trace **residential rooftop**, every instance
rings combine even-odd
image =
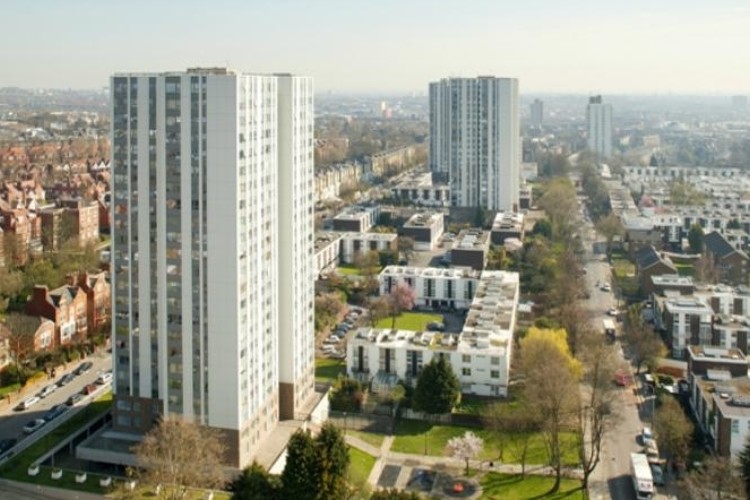
[[[412,216],[402,227],[408,228],[415,227],[430,227],[434,225],[439,223],[442,218],[444,217],[442,213],[419,213]]]
[[[739,348],[729,348],[731,349],[709,346],[691,345],[687,347],[690,357],[698,361],[714,361],[719,360],[723,362],[746,364],[748,363],[744,354]]]
[[[454,250],[470,250],[474,249],[479,250],[487,248],[489,244],[489,232],[478,228],[469,228],[461,231],[457,236],[454,244],[452,248]]]

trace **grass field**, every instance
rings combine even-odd
[[[368,477],[375,463],[376,458],[362,451],[352,447],[349,447],[350,464],[349,475],[349,482],[355,485],[361,485],[367,482]]]
[[[5,397],[9,394],[17,393],[20,389],[20,383],[16,383],[4,387],[0,387],[0,398],[4,398]]]
[[[379,448],[382,444],[385,436],[382,434],[352,430],[347,430],[346,434],[354,436],[371,445]]]
[[[635,276],[636,272],[635,265],[631,262],[625,259],[613,259],[612,267],[615,274],[618,278],[623,278],[633,276]]]
[[[674,265],[677,269],[679,275],[682,276],[693,276],[694,274],[694,266],[691,264],[686,264],[681,263],[677,264]]]
[[[562,479],[559,492],[552,494],[547,493],[555,482],[553,477],[527,475],[524,479],[519,475],[514,475],[494,473],[488,473],[480,480],[483,488],[483,494],[482,498],[502,500],[563,499],[575,500],[579,499],[583,500],[585,496],[581,486],[581,482],[573,479]]]
[[[334,382],[340,374],[345,374],[345,364],[344,360],[325,358],[316,359],[315,377],[317,381],[326,382]]]
[[[350,265],[341,265],[336,268],[338,273],[342,275],[355,276],[359,276],[360,272],[358,268],[354,266]]]
[[[396,427],[392,451],[414,454],[424,454],[426,445],[428,455],[437,456],[444,456],[447,443],[451,438],[462,435],[467,431],[472,431],[484,440],[484,448],[480,458],[486,460],[499,459],[498,435],[486,429],[476,429],[468,427],[433,424],[424,421],[406,420],[401,420]],[[544,464],[548,462],[547,451],[541,434],[536,433],[531,436],[527,452],[526,464]],[[578,461],[575,444],[575,434],[565,432],[562,436],[563,463],[567,465],[575,465]],[[505,446],[502,459],[506,463],[521,463],[517,450],[511,446]]]
[[[438,314],[411,312],[404,312],[396,318],[395,327],[396,329],[400,329],[416,331],[422,331],[427,329],[427,325],[431,322],[438,322],[442,323],[443,319],[442,315]],[[392,318],[386,317],[377,322],[376,327],[379,328],[392,328]]]

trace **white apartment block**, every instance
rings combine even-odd
[[[340,252],[342,233],[330,232],[319,232],[315,234],[315,273],[319,276],[335,269],[340,263]]]
[[[587,139],[588,149],[606,158],[612,156],[612,108],[611,104],[606,104],[602,102],[601,96],[591,96],[587,108]]]
[[[342,263],[349,264],[355,263],[356,257],[360,253],[364,254],[370,251],[375,251],[379,252],[386,251],[397,251],[397,234],[393,233],[353,233],[343,233],[341,237],[341,247],[340,259]]]
[[[467,268],[430,268],[395,266],[386,266],[379,275],[380,296],[388,295],[398,283],[405,283],[416,292],[416,306],[435,308],[466,309],[470,307],[479,283],[480,272]]]
[[[671,339],[670,347],[673,358],[684,358],[686,348],[690,345],[710,345],[712,341],[712,320],[713,310],[702,298],[694,297],[673,296],[669,293],[667,298],[658,298],[655,302],[655,317]]]
[[[314,392],[313,301],[313,79],[287,75],[250,75],[217,68],[164,73],[117,74],[111,79],[112,119],[113,309],[114,429],[123,432],[146,432],[158,415],[169,414],[212,427],[222,431],[231,465],[242,467],[249,463],[279,419],[295,417]]]
[[[432,182],[432,174],[428,172],[413,175],[391,188],[391,193],[394,198],[398,198],[402,200],[407,200],[419,205],[441,207],[446,207],[450,206],[450,187],[446,184],[437,184]]]
[[[433,251],[438,245],[441,237],[444,231],[444,213],[419,213],[412,216],[402,227],[401,231],[402,235],[410,237],[414,239],[414,250],[421,251]]]
[[[394,381],[401,379],[412,385],[424,366],[435,357],[446,357],[460,381],[462,393],[489,396],[507,396],[507,392],[519,288],[519,274],[500,271],[484,271],[461,333],[418,332],[401,330],[361,328],[349,334],[347,346],[347,371],[349,375],[365,382],[387,380],[390,375]]]
[[[520,144],[518,97],[518,80],[513,78],[499,78],[489,76],[474,78],[448,78],[429,84],[430,122],[430,169],[440,177],[449,180],[452,206],[463,207],[474,207],[479,206],[492,210],[514,210],[518,208],[521,151]]]

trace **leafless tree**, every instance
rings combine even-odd
[[[665,397],[662,402],[661,406],[656,410],[654,423],[656,435],[662,448],[670,454],[671,460],[675,463],[684,463],[690,450],[690,444],[693,432],[693,425],[677,401],[677,400],[671,397]]]
[[[25,370],[22,368],[30,358],[34,351],[34,336],[39,325],[39,318],[18,313],[11,313],[4,320],[5,333],[8,343],[8,350],[14,362],[19,378],[21,384],[25,384]]]
[[[225,449],[216,431],[172,417],[166,417],[144,437],[143,441],[133,448],[139,464],[137,476],[143,484],[153,486],[162,485],[160,494],[163,499],[176,500],[183,498],[187,488],[201,488],[212,489],[221,486],[226,480],[221,463]]]
[[[693,500],[717,500],[742,498],[744,493],[743,482],[738,469],[732,462],[730,458],[724,457],[708,457],[703,462],[701,466],[695,469],[685,477],[683,491],[687,492]]]

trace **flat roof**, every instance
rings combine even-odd
[[[489,232],[479,228],[470,228],[463,230],[458,234],[452,247],[452,250],[483,250],[487,248],[489,244]]]

